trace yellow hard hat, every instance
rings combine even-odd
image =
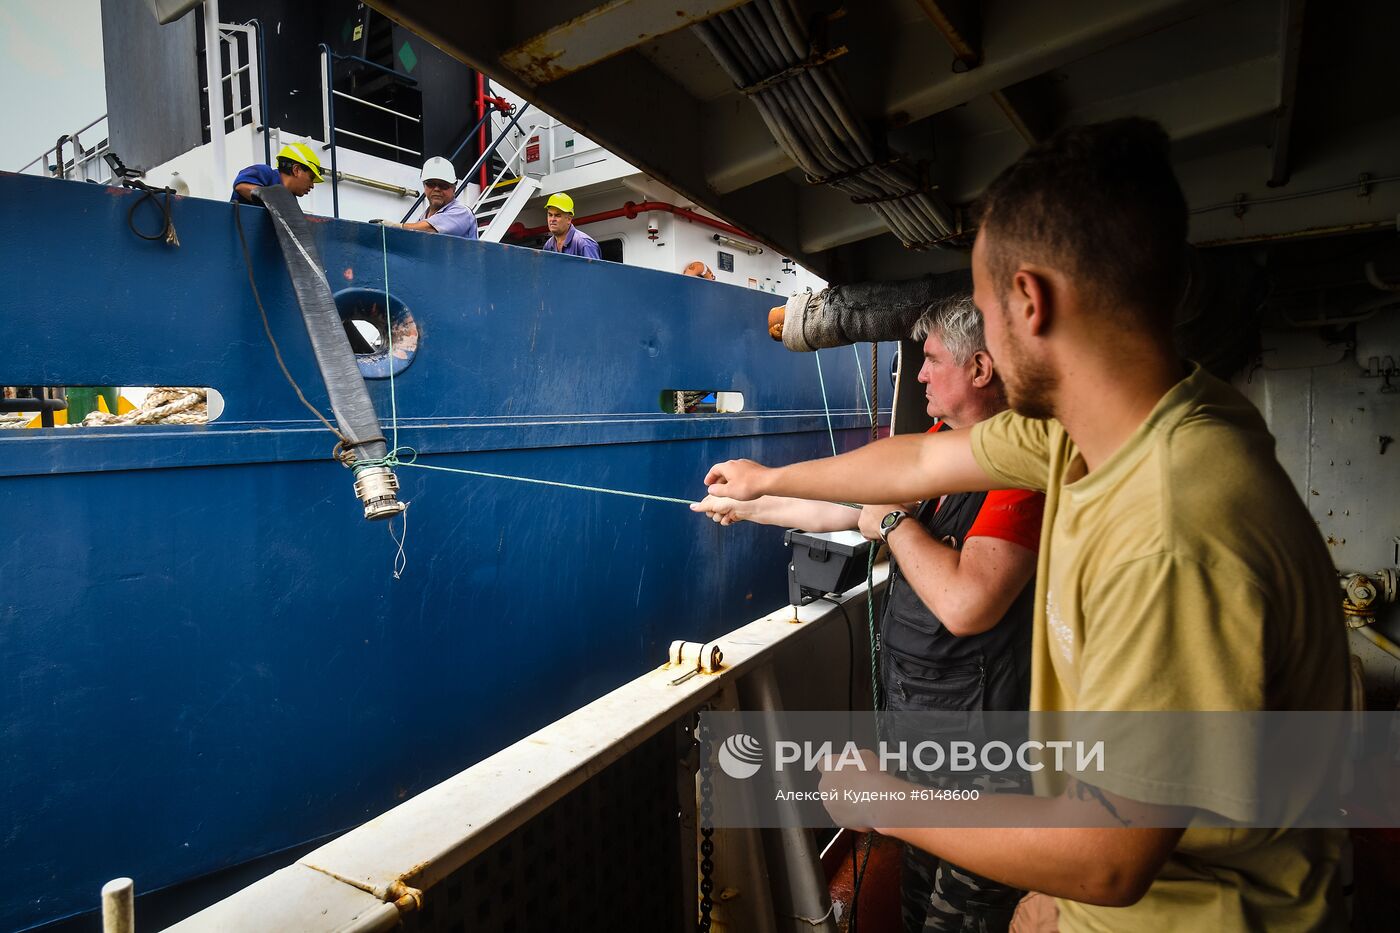
[[[278,160],[287,159],[302,165],[311,172],[316,182],[323,182],[320,162],[312,147],[304,143],[299,142],[282,146],[277,155]]]
[[[547,199],[546,208],[553,207],[571,215],[574,211],[574,203],[572,199],[568,194],[560,192],[552,195]]]

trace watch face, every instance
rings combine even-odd
[[[894,511],[885,515],[881,522],[881,529],[887,532],[893,528],[903,518],[905,513],[898,511]]]

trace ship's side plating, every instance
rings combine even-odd
[[[281,375],[255,309],[230,204],[176,198],[177,247],[137,239],[126,223],[138,192],[0,175],[0,205],[15,222],[0,230],[6,285],[0,322],[7,385],[210,385],[224,396],[224,413],[211,425],[57,429],[0,433],[0,510],[10,545],[0,557],[0,710],[4,711],[1,860],[10,868],[0,927],[22,927],[86,908],[103,880],[128,873],[147,891],[355,825],[660,662],[672,638],[705,639],[784,603],[784,554],[770,528],[717,529],[677,504],[404,468],[399,471],[408,508],[405,573],[393,578],[394,545],[382,524],[364,522],[347,471],[329,457],[335,438],[309,416]],[[683,498],[699,498],[704,465],[736,456],[786,463],[830,450],[816,363],[766,338],[767,295],[702,280],[488,244],[329,220],[312,226],[339,300],[372,304],[388,285],[391,307],[410,313],[419,339],[411,362],[390,380],[370,379],[371,394],[387,433],[396,403],[399,444],[417,450],[418,462]],[[258,286],[282,355],[314,405],[327,404],[265,211],[241,208]],[[870,430],[856,354],[846,349],[820,354],[838,447],[857,445]],[[657,400],[670,388],[742,392],[742,414],[664,415]]]

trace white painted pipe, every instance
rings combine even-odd
[[[130,878],[117,878],[106,883],[101,890],[103,925],[103,933],[134,933],[134,881]]]
[[[225,116],[223,107],[222,48],[218,24],[219,18],[218,0],[205,0],[204,17],[204,42],[206,54],[206,81],[210,131],[213,156],[213,172],[217,185],[226,185],[231,181],[227,173],[225,146]]]

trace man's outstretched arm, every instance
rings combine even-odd
[[[971,450],[970,429],[931,434],[902,435],[880,440],[839,456],[772,468],[747,460],[726,461],[711,468],[705,479],[711,495],[749,501],[765,494],[810,499],[864,503],[913,502],[953,493],[989,490],[999,485],[980,467]]]
[[[766,496],[750,501],[743,501],[707,495],[703,501],[689,505],[691,510],[709,515],[717,524],[728,525],[744,521],[776,526],[798,528],[811,532],[828,532],[855,529],[861,513],[859,509],[835,503],[771,496]]]

